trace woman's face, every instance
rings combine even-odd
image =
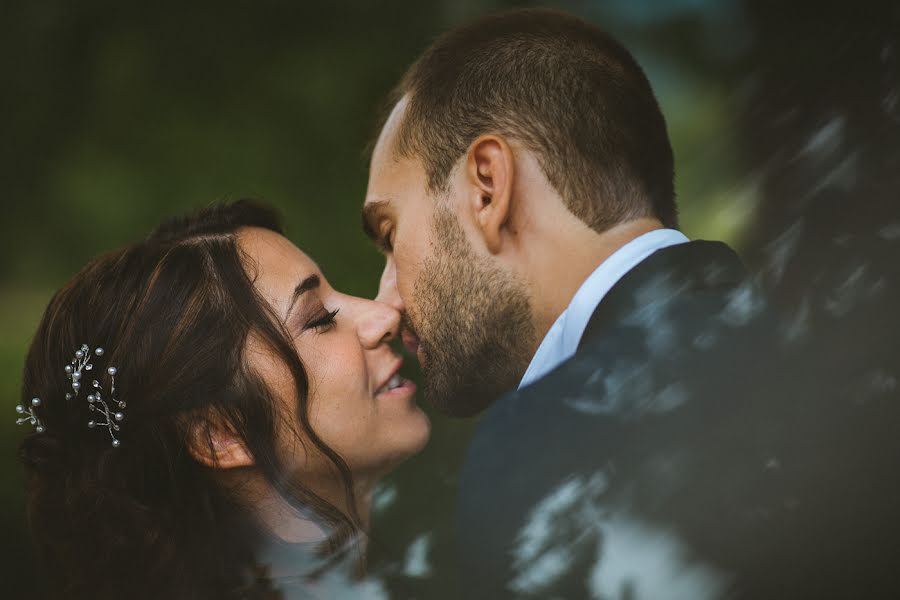
[[[260,228],[247,228],[239,234],[239,246],[251,259],[250,271],[256,287],[285,325],[293,340],[309,379],[308,413],[312,428],[319,437],[345,460],[357,481],[372,481],[423,447],[429,436],[430,422],[415,402],[415,383],[399,377],[398,371],[403,361],[387,344],[398,334],[400,314],[388,305],[343,294],[331,288],[316,264],[282,235]],[[249,359],[275,393],[285,417],[295,424],[297,417],[296,391],[288,368],[270,353],[251,341]],[[311,475],[334,476],[329,462],[290,434],[280,446],[291,466]]]

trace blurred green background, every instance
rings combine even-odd
[[[0,175],[3,211],[0,220],[0,393],[10,413],[0,421],[0,517],[4,531],[1,585],[15,597],[30,597],[41,586],[24,527],[22,472],[14,457],[22,430],[14,426],[13,407],[19,399],[20,370],[27,345],[50,294],[94,255],[142,237],[162,218],[217,200],[252,196],[282,209],[291,239],[316,259],[337,289],[369,297],[375,294],[382,261],[361,234],[358,218],[366,183],[365,151],[385,95],[419,52],[441,31],[487,11],[533,3],[494,0],[350,2],[228,1],[129,3],[94,0],[21,0],[5,3],[0,31],[3,93],[0,97]],[[818,91],[829,76],[831,41],[846,39],[841,61],[858,60],[874,70],[852,73],[871,102],[838,101],[845,131],[861,131],[854,148],[875,152],[882,142],[868,128],[869,103],[890,115],[896,106],[883,107],[893,88],[865,90],[866,82],[883,80],[885,46],[870,46],[866,36],[881,32],[885,21],[861,10],[835,12],[806,1],[789,10],[776,3],[733,0],[596,0],[541,3],[583,15],[624,40],[647,70],[666,115],[674,149],[683,228],[690,237],[727,240],[752,256],[788,219],[773,176],[772,158],[787,164],[802,152],[808,136],[825,131],[832,113]],[[449,546],[453,475],[472,424],[433,415],[432,445],[387,481],[376,503],[372,568],[387,574],[394,596],[414,596],[422,575],[453,578]],[[844,153],[814,164],[802,185],[818,180]],[[761,139],[756,134],[759,122],[783,124]],[[873,2],[888,20],[898,15],[890,2]]]

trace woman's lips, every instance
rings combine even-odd
[[[390,388],[397,387],[402,382],[402,378],[399,373],[404,361],[402,357],[396,355],[395,360],[392,366],[375,391],[376,396],[386,391]]]
[[[381,392],[377,394],[376,398],[384,399],[410,397],[408,398],[412,398],[417,390],[416,384],[411,380],[404,378],[402,378],[400,385],[396,387]]]

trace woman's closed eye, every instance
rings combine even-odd
[[[312,329],[316,331],[316,333],[323,333],[333,328],[336,323],[335,319],[340,309],[336,309],[332,311],[326,311],[323,307],[322,311],[313,316],[303,327],[304,331]]]

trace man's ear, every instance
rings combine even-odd
[[[480,229],[488,250],[496,255],[500,250],[508,222],[512,215],[512,192],[515,166],[513,151],[504,138],[490,133],[477,137],[470,146],[466,158],[466,178],[470,188],[473,192],[470,200],[476,224]]]
[[[253,466],[254,460],[241,439],[227,428],[209,419],[199,419],[196,423],[191,425],[189,431],[189,451],[195,460],[208,467],[219,469],[228,469]]]

